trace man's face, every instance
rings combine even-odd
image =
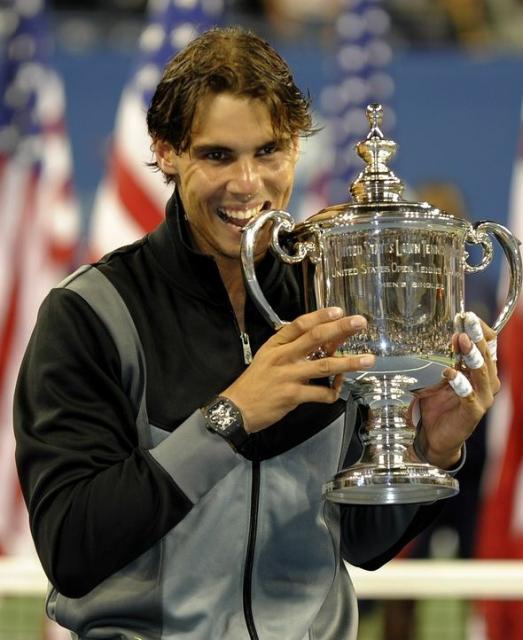
[[[240,241],[242,228],[263,210],[285,208],[290,198],[298,152],[297,140],[275,138],[268,108],[260,100],[241,97],[226,93],[210,94],[198,106],[195,114],[189,150],[177,155],[171,152],[169,164],[159,162],[163,170],[175,175],[177,188],[185,210],[195,242],[200,251],[216,258],[237,261],[240,255]],[[258,256],[264,253],[268,245],[269,231],[266,227],[260,238],[256,252]],[[157,145],[157,153],[161,159],[162,153]]]

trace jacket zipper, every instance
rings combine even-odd
[[[244,363],[245,365],[249,365],[252,361],[253,358],[250,344],[249,335],[245,332],[240,332],[240,336],[242,343]]]
[[[257,461],[252,461],[252,479],[250,513],[248,538],[245,561],[245,565],[243,581],[243,608],[244,616],[250,640],[259,640],[254,620],[252,608],[252,578],[255,546],[256,542],[258,510],[259,504],[260,468],[260,463]],[[253,356],[248,333],[241,331],[236,316],[233,310],[233,318],[241,339],[244,365],[248,366],[252,362]]]
[[[250,521],[243,584],[243,601],[244,615],[249,636],[251,640],[259,640],[254,620],[252,609],[252,577],[254,557],[254,551],[256,542],[258,510],[259,504],[260,474],[260,465],[259,461],[252,461],[252,481],[251,496]]]

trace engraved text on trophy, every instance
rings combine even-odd
[[[368,331],[348,340],[344,347],[351,352],[370,352],[383,356],[391,356],[408,354],[439,355],[443,358],[450,358],[454,316],[463,310],[457,306],[463,298],[463,244],[458,236],[445,232],[411,228],[407,226],[403,229],[381,229],[375,232],[356,232],[349,235],[334,235],[326,240],[328,246],[324,254],[327,285],[325,291],[325,304],[345,307],[348,314],[363,314],[368,320]]]

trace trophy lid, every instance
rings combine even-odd
[[[387,164],[392,158],[396,152],[398,145],[392,140],[385,139],[380,127],[383,119],[383,107],[379,104],[369,104],[366,110],[366,116],[369,122],[370,130],[365,140],[359,142],[356,146],[356,151],[366,164],[363,170],[350,186],[350,191],[355,203],[400,202],[404,188],[403,184],[390,169]]]
[[[404,185],[388,166],[398,147],[397,143],[385,137],[381,130],[383,115],[383,107],[379,104],[368,104],[366,114],[370,127],[367,137],[355,146],[357,153],[365,163],[365,167],[351,185],[349,191],[352,196],[352,201],[328,206],[296,225],[295,233],[299,234],[304,232],[305,236],[314,228],[343,228],[347,224],[365,224],[379,219],[383,223],[388,220],[395,225],[399,219],[410,222],[417,220],[429,224],[437,224],[447,227],[464,228],[470,224],[426,202],[411,202],[403,199]]]

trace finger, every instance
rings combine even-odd
[[[343,384],[344,378],[345,377],[341,374],[336,374],[332,380],[331,387],[333,389],[340,393]]]
[[[276,344],[289,344],[314,327],[323,323],[330,322],[343,317],[343,310],[338,307],[326,307],[300,316],[290,323],[283,325],[270,340]]]
[[[490,341],[491,342],[497,343],[497,333],[490,327],[473,312],[466,312],[464,322],[464,332],[470,337],[473,342],[477,344],[482,352],[484,351],[484,346],[486,346],[488,352],[491,354],[488,346]]]
[[[499,380],[491,380],[488,374],[488,370],[485,364],[475,369],[468,369],[466,375],[460,371],[448,368],[443,371],[442,375],[448,382],[458,397],[465,398],[473,404],[475,410],[479,411],[481,407],[483,412],[492,405],[494,395],[499,388]],[[460,338],[465,338],[469,343],[466,355],[471,351],[472,344],[469,337],[463,334]]]
[[[497,333],[484,322],[480,319],[481,324],[486,343],[486,360],[489,371],[489,375],[494,378],[497,378]]]
[[[346,316],[341,319],[317,325],[313,327],[290,344],[286,346],[289,356],[301,359],[312,351],[316,351],[318,347],[326,344],[331,345],[338,345],[346,341],[348,337],[359,332],[367,326],[364,316]],[[324,355],[328,355],[324,348]]]
[[[305,360],[297,365],[293,365],[296,376],[303,381],[307,381],[313,379],[337,376],[346,372],[366,370],[375,365],[375,356],[370,354],[356,355],[327,357],[320,360]]]
[[[479,317],[475,313],[471,312],[465,312],[464,317],[464,331],[470,338],[474,343],[478,343],[482,342],[485,338],[482,326]]]
[[[460,334],[458,341],[462,356],[463,363],[467,366],[472,383],[478,393],[485,402],[490,403],[492,397],[499,389],[500,384],[497,375],[496,363],[492,361],[486,345],[486,341],[483,340],[483,354],[481,351],[481,344],[476,345],[471,340],[467,334]]]
[[[497,362],[497,337],[494,338],[487,341],[487,346],[492,362]]]
[[[462,315],[463,321],[463,330],[469,337],[477,347],[482,356],[485,360],[489,376],[493,382],[497,379],[496,356],[496,333],[473,312],[466,312]],[[465,340],[461,337],[458,341],[458,346],[457,351],[463,352],[463,345],[459,343]],[[480,366],[470,366],[466,363],[472,369],[480,368]],[[473,348],[472,352],[473,356],[478,356]]]
[[[463,353],[463,361],[466,366],[470,369],[478,369],[485,366],[485,360],[482,354],[476,344],[472,343],[470,349],[467,353]]]
[[[491,361],[489,356],[486,357],[484,366],[476,368],[468,368],[468,375],[473,386],[483,406],[488,407],[492,404],[494,397],[499,390],[501,385],[496,370],[496,363]],[[460,337],[460,340],[465,339],[470,339],[466,336]]]
[[[308,385],[304,385],[300,393],[300,403],[322,403],[333,404],[339,397],[340,393],[340,389],[336,388],[312,384]]]
[[[461,398],[468,398],[473,396],[475,392],[468,378],[462,372],[451,369],[445,369],[442,374],[457,396]]]

